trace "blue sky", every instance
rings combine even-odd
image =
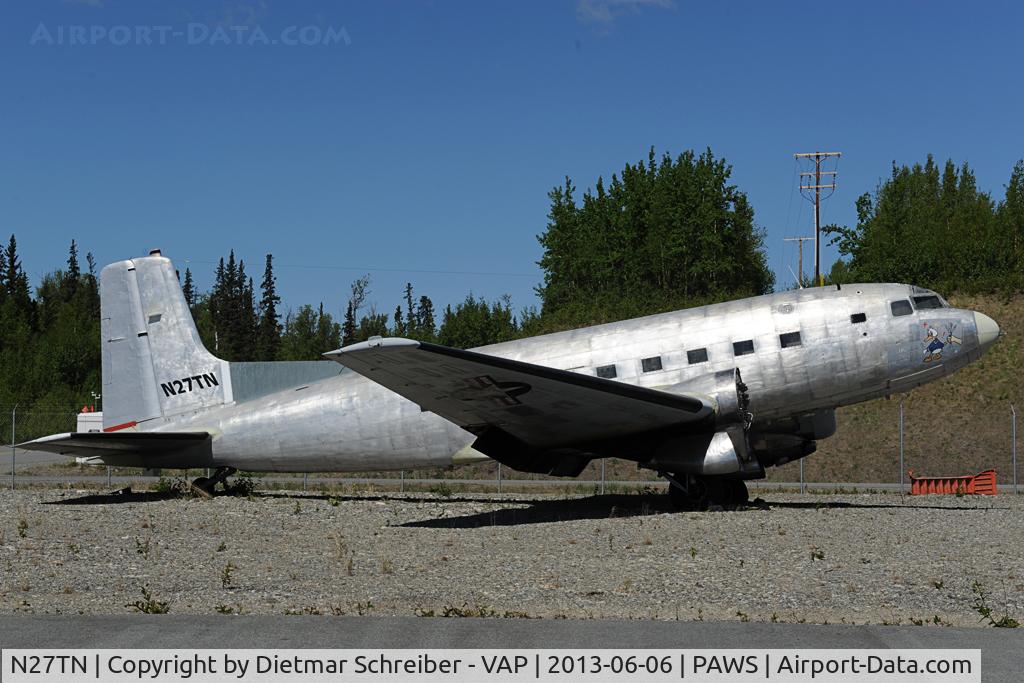
[[[648,152],[710,148],[733,165],[735,181],[752,200],[780,286],[791,282],[797,252],[782,238],[809,232],[811,208],[797,193],[793,152],[840,149],[839,190],[825,205],[824,222],[854,223],[854,200],[888,174],[892,161],[912,163],[931,153],[973,165],[981,187],[1000,197],[1014,161],[1024,156],[1024,89],[1021,82],[1024,11],[1018,3],[694,3],[665,0],[572,0],[540,2],[156,2],[44,0],[3,4],[0,20],[0,234],[16,233],[32,278],[61,265],[72,237],[102,265],[158,247],[209,287],[214,261],[233,247],[258,281],[265,252],[274,253],[285,306],[322,302],[338,314],[352,278],[372,273],[372,300],[381,311],[392,311],[406,279],[441,306],[472,292],[490,298],[509,293],[517,307],[536,302],[532,289],[539,281],[537,234],[544,230],[548,190],[568,173],[581,190]],[[70,44],[74,26],[85,32],[87,44]],[[836,254],[826,247],[822,261],[828,268]]]

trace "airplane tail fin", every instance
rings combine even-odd
[[[229,363],[215,357],[204,347],[181,289],[176,272],[171,261],[155,250],[149,256],[118,262],[105,267],[101,274],[101,311],[103,402],[103,424],[105,432],[130,427],[145,421],[230,402],[233,398]]]

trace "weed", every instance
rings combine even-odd
[[[741,622],[746,623],[750,622],[750,618],[748,614],[741,611],[737,611],[736,614],[740,619]]]
[[[142,599],[127,603],[125,606],[145,614],[165,614],[169,612],[169,602],[156,600],[153,596],[147,585],[141,588]]]
[[[527,619],[532,618],[525,612],[508,610],[500,612],[481,604],[471,605],[464,603],[460,606],[450,605],[444,607],[439,615],[433,609],[417,608],[415,612],[417,616],[426,617],[440,616],[446,618],[495,618],[518,619]]]
[[[690,555],[691,559],[695,559],[697,555],[697,551],[696,548],[691,546],[689,550]]]
[[[148,556],[150,549],[150,539],[146,538],[144,541],[140,541],[139,537],[135,537],[134,542],[135,542],[136,552],[141,555],[148,560]]]
[[[181,477],[169,478],[161,476],[153,486],[153,491],[157,493],[173,496],[183,496],[191,493],[191,485],[187,480]]]
[[[78,554],[82,548],[79,545],[73,542],[69,542],[67,546],[69,552],[73,554]],[[0,535],[0,545],[4,544],[3,543],[2,535]]]
[[[923,626],[924,624],[924,620],[922,619],[911,617],[910,620],[914,625],[919,626]]]
[[[297,515],[301,513],[301,504],[299,500],[295,500],[295,505],[293,510],[293,514]]]
[[[933,587],[937,590],[941,590],[944,586],[944,581],[942,580],[933,580],[931,583]]]
[[[234,478],[230,485],[226,485],[226,491],[229,496],[250,497],[256,488],[256,481],[252,476],[239,476]]]
[[[338,507],[340,503],[340,499],[337,498],[332,496],[328,498],[328,502],[330,506],[334,507]]]
[[[988,604],[989,595],[983,584],[976,580],[972,584],[972,591],[975,596],[972,608],[981,615],[980,621],[987,620],[993,627],[1000,628],[1016,628],[1020,626],[1019,621],[1009,616],[1008,611],[1002,616],[998,618],[995,617],[992,609]]]
[[[368,601],[364,602],[357,602],[355,606],[358,615],[363,616],[368,614],[374,610],[374,606],[372,601]]]
[[[812,561],[821,561],[825,559],[825,555],[823,551],[815,546],[811,546],[811,551],[810,553]]]
[[[450,498],[453,494],[452,490],[446,483],[442,482],[430,487],[429,491],[443,498]]]
[[[214,609],[217,613],[224,614],[234,614],[234,608],[228,605],[224,604],[219,604],[221,605],[216,605]]]
[[[382,573],[387,574],[392,574],[394,571],[394,566],[392,561],[387,558],[382,559],[381,569]]]
[[[224,589],[228,589],[232,587],[233,583],[233,577],[234,571],[239,568],[232,562],[230,560],[222,569],[220,575],[223,590]]]
[[[216,550],[218,552],[222,552],[226,550],[227,548],[226,542],[222,540],[219,544]]]
[[[26,538],[27,534],[27,531],[29,527],[28,522],[24,515],[19,517],[17,525],[18,536],[21,538]]]
[[[346,571],[347,575],[352,576],[354,575],[354,557],[350,556],[346,565]]]

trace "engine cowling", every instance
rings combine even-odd
[[[663,390],[672,393],[694,395],[708,400],[713,406],[716,426],[724,426],[734,424],[745,424],[748,428],[751,420],[749,409],[749,398],[747,386],[743,382],[738,368],[709,373],[669,387]]]

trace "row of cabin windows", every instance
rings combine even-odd
[[[779,335],[781,349],[802,346],[801,332],[797,331]],[[708,353],[706,348],[687,350],[687,360],[690,365],[708,362]],[[644,373],[659,371],[663,369],[661,356],[641,359],[641,366]],[[754,353],[754,340],[744,340],[733,343],[734,356],[740,356]],[[601,378],[612,379],[617,377],[616,365],[612,364],[596,367],[596,375]],[[850,315],[851,324],[858,324],[866,322],[866,314],[862,312]],[[892,303],[905,303],[909,307],[909,302],[904,301]],[[895,313],[894,307],[894,315],[904,315]]]

